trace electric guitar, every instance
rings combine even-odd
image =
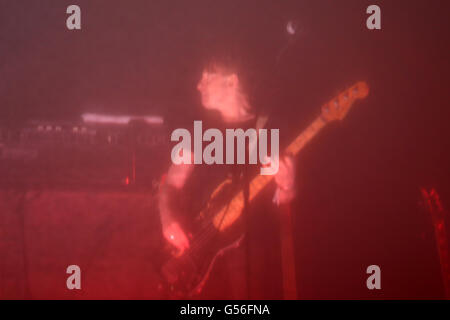
[[[191,298],[201,292],[217,259],[226,252],[240,245],[244,236],[241,216],[245,205],[244,190],[236,190],[233,197],[227,201],[223,201],[225,191],[231,182],[226,180],[215,189],[206,205],[197,218],[198,229],[193,232],[189,250],[184,251],[182,255],[168,255],[168,259],[162,265],[161,272],[170,296],[176,298]],[[320,115],[299,135],[285,148],[285,153],[293,156],[297,155],[308,142],[327,124],[336,120],[342,120],[356,101],[367,97],[369,90],[368,85],[364,82],[358,82],[322,106]],[[248,202],[253,201],[257,196],[275,177],[271,175],[258,175],[249,183],[248,196]]]

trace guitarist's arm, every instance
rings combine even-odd
[[[179,254],[183,253],[183,251],[189,248],[189,241],[185,233],[178,222],[173,212],[172,205],[175,200],[174,197],[174,192],[183,189],[184,185],[191,174],[193,169],[193,165],[182,164],[178,165],[172,164],[169,170],[161,184],[159,192],[158,203],[163,234],[165,239],[179,250]]]

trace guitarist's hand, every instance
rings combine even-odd
[[[178,249],[178,255],[181,255],[184,251],[185,250],[189,248],[189,241],[186,235],[180,226],[177,222],[173,222],[163,229],[163,234],[165,238],[167,241]]]
[[[292,157],[287,156],[280,160],[278,173],[275,175],[275,179],[277,187],[273,200],[277,205],[289,203],[294,198],[295,194],[295,167],[294,162]]]

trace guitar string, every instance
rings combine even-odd
[[[208,236],[212,234],[210,233],[217,232],[223,223],[225,217],[228,212],[230,206],[230,202],[229,201],[224,210],[226,210],[225,211],[218,226],[214,226],[212,222],[212,218],[206,220],[201,223],[201,230],[198,234],[196,238],[196,241],[191,247],[193,251],[197,249],[198,247],[203,245],[207,240],[208,242]],[[232,195],[232,190],[229,190],[228,193]]]
[[[228,203],[225,209],[225,213],[223,214],[220,222],[217,228],[212,223],[212,219],[204,222],[205,227],[198,233],[200,234],[196,240],[196,242],[192,245],[191,250],[195,251],[207,241],[208,241],[208,236],[218,231],[223,223],[230,206],[230,203]]]
[[[195,241],[191,247],[191,248],[188,253],[187,251],[186,254],[187,256],[191,256],[198,259],[201,257],[196,253],[200,248],[202,246],[208,241],[210,241],[209,236],[214,233],[218,233],[218,229],[222,224],[227,213],[229,209],[230,204],[227,204],[225,211],[225,214],[223,215],[218,228],[217,228],[210,222],[212,221],[205,221],[203,224],[206,226],[197,234],[201,234],[195,238],[199,238]],[[185,262],[181,259],[176,259],[175,262],[175,267],[179,269],[184,263]]]

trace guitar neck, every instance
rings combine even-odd
[[[223,231],[235,222],[239,217],[244,206],[244,195],[242,189],[231,201],[229,205],[224,207],[213,219],[214,226],[221,231]],[[291,142],[285,150],[285,153],[291,155],[297,155],[308,142],[312,140],[315,135],[326,125],[326,123],[321,116],[318,116],[306,129]],[[251,201],[271,182],[275,175],[258,175],[249,183],[249,201]]]
[[[322,117],[323,116],[318,116],[306,129],[291,142],[285,150],[285,154],[294,156],[298,154],[308,142],[312,140],[316,135],[326,124]],[[274,177],[273,175],[258,175],[251,181],[249,191],[249,201],[253,200],[259,193]]]

